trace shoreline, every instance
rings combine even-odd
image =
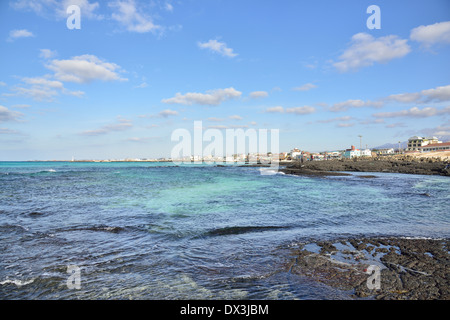
[[[290,248],[293,258],[283,266],[291,273],[303,278],[319,282],[331,287],[349,292],[349,298],[358,299],[393,300],[450,300],[450,280],[449,276],[450,260],[450,239],[411,238],[394,236],[382,237],[383,236],[374,237],[344,238],[333,240],[305,242],[297,244],[297,248]]]
[[[405,157],[404,159],[396,159],[392,158],[384,159],[377,158],[373,159],[345,159],[335,160],[313,161],[307,161],[303,163],[299,161],[278,170],[286,174],[312,176],[337,176],[335,175],[347,176],[352,174],[344,172],[389,173],[399,173],[410,174],[431,175],[450,176],[450,162],[446,161],[440,161],[432,159],[422,159]],[[367,175],[361,177],[371,178],[376,176]]]

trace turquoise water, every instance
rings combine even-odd
[[[414,237],[448,238],[450,234],[450,179],[446,177],[375,173],[376,179],[361,179],[356,172],[352,176],[313,178],[284,175],[262,175],[259,168],[244,168],[235,166],[219,167],[203,164],[175,166],[169,163],[101,163],[39,162],[0,162],[0,298],[9,299],[347,299],[348,294],[291,274],[282,266],[289,258],[289,247],[297,242],[313,239],[333,239],[341,237],[390,235]],[[69,264],[80,267],[80,290],[70,289],[67,285]]]

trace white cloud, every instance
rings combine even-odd
[[[379,119],[371,119],[359,121],[359,124],[366,125],[377,124],[381,124],[385,123],[385,120],[381,118],[377,118]]]
[[[188,93],[184,94],[178,93],[174,97],[167,99],[162,100],[163,103],[172,104],[177,104],[190,105],[194,104],[207,105],[218,105],[223,102],[235,98],[239,98],[242,93],[231,87],[224,89],[218,89],[207,91],[207,93]]]
[[[173,5],[168,2],[165,4],[165,9],[170,12],[172,12],[174,8],[173,9]]]
[[[64,19],[68,17],[66,10],[69,5],[77,5],[80,7],[83,17],[83,18],[96,19],[101,19],[104,17],[95,13],[95,12],[99,7],[99,2],[94,2],[92,3],[87,0],[19,0],[15,0],[10,2],[12,8],[17,9],[15,10],[31,11],[41,16],[53,16],[58,19]]]
[[[148,84],[145,82],[144,82],[139,85],[134,87],[137,88],[144,88],[148,87]]]
[[[14,30],[10,31],[8,41],[11,41],[20,38],[34,37],[34,34],[31,32],[25,29],[20,29],[22,30]]]
[[[93,130],[88,130],[81,133],[82,135],[91,136],[95,136],[107,134],[112,132],[123,131],[127,130],[133,127],[131,120],[120,118],[119,117],[118,122],[118,123],[106,125],[101,127],[101,128]]]
[[[22,81],[29,84],[38,86],[51,88],[58,89],[63,89],[64,86],[62,82],[53,80],[49,80],[44,78],[38,77],[34,77],[36,78],[23,78]]]
[[[16,93],[11,94],[7,94],[7,95],[16,96],[22,96],[30,98],[37,101],[53,101],[54,97],[58,95],[58,92],[49,88],[43,87],[38,87],[34,86],[34,87],[27,88],[23,87],[15,87],[11,89]]]
[[[219,129],[219,130],[223,129],[227,129],[230,127],[223,125],[213,125],[206,127],[209,129]]]
[[[110,81],[118,80],[125,81],[128,79],[121,78],[117,72],[120,71],[120,67],[113,63],[106,62],[93,55],[80,55],[67,60],[53,60],[46,65],[47,68],[55,72],[54,77],[61,81],[81,83],[88,83],[95,80]]]
[[[405,39],[400,39],[398,36],[392,35],[376,38],[369,34],[365,33],[359,33],[352,36],[351,44],[339,58],[339,61],[334,63],[333,65],[339,72],[347,72],[353,70],[357,70],[363,67],[371,66],[375,63],[387,63],[393,59],[403,57],[411,51],[410,47]]]
[[[420,133],[426,136],[435,136],[444,141],[449,141],[450,139],[450,126],[448,123],[432,128],[421,129]]]
[[[248,125],[230,125],[229,128],[234,129],[244,129],[248,128]]]
[[[292,113],[300,115],[310,114],[315,112],[317,110],[313,107],[309,106],[304,106],[300,107],[287,108],[285,113]]]
[[[55,57],[57,53],[55,52],[57,51],[53,51],[49,49],[40,49],[40,57],[45,59],[49,59]]]
[[[408,126],[403,123],[398,122],[396,123],[388,124],[384,127],[389,128],[397,128],[406,127]]]
[[[422,103],[437,102],[441,102],[450,101],[450,85],[445,86],[440,86],[435,88],[419,91],[421,92],[408,93],[396,94],[388,96],[383,100],[389,100],[398,102],[403,103]]]
[[[170,116],[177,116],[179,113],[177,111],[169,109],[166,109],[156,114],[140,115],[139,118],[167,118]]]
[[[52,0],[17,0],[11,2],[11,5],[14,9],[18,10],[33,11],[38,14],[42,14],[47,6],[56,4],[56,1]]]
[[[248,95],[252,98],[255,99],[260,98],[264,98],[269,96],[268,92],[264,91],[256,91],[252,92]]]
[[[422,25],[411,30],[410,37],[411,40],[419,42],[426,47],[429,47],[435,44],[439,43],[450,44],[450,20],[445,22],[441,22],[430,25],[425,25],[427,26]]]
[[[330,119],[324,120],[319,120],[316,122],[323,123],[328,123],[338,121],[348,121],[354,119],[350,116],[341,116],[343,117],[338,117]]]
[[[431,89],[421,91],[422,95],[426,96],[425,97],[425,102],[434,101],[442,102],[445,101],[450,101],[450,85],[446,85],[448,86],[442,86]]]
[[[79,91],[71,91],[65,88],[62,82],[41,77],[27,78],[27,77],[22,79],[25,85],[17,86],[10,89],[16,93],[12,94],[8,94],[6,95],[19,96],[23,96],[31,98],[38,101],[53,101],[55,97],[59,95],[60,93],[79,97],[83,96],[85,92]]]
[[[178,112],[174,110],[173,110],[168,109],[164,110],[158,113],[159,116],[166,118],[170,116],[174,116],[178,115]]]
[[[401,94],[397,94],[391,95],[386,98],[388,100],[392,100],[397,102],[406,103],[410,103],[419,101],[421,97],[420,93],[405,93]]]
[[[337,103],[336,103],[331,107],[329,109],[330,111],[335,112],[345,111],[349,109],[350,108],[373,107],[378,108],[382,107],[384,103],[381,101],[365,101],[357,99],[351,99],[343,102]]]
[[[210,40],[207,42],[198,42],[198,46],[203,49],[207,49],[213,52],[221,54],[223,56],[232,58],[237,56],[238,54],[234,53],[232,49],[227,47],[226,43],[217,41],[218,40]]]
[[[233,115],[229,116],[230,119],[235,120],[242,120],[243,118],[241,116],[237,115]]]
[[[350,127],[354,126],[354,123],[341,123],[337,124],[337,127],[346,128],[346,127]]]
[[[225,120],[222,118],[210,117],[209,116],[208,121],[215,122],[221,122]]]
[[[6,86],[7,84],[5,82],[1,81],[0,82],[0,86]]]
[[[5,107],[0,105],[0,122],[15,121],[17,121],[23,114],[19,112],[9,110],[9,109]]]
[[[317,88],[317,85],[310,83],[306,83],[308,84],[305,84],[301,86],[293,88],[294,91],[308,91],[312,89]]]
[[[95,12],[100,6],[98,2],[91,3],[87,0],[63,0],[60,5],[56,8],[56,12],[59,17],[64,18],[68,18],[67,9],[70,5],[77,5],[80,9],[82,16],[82,18],[86,18],[100,20],[104,18],[103,16],[95,13]]]
[[[291,113],[299,115],[304,115],[313,113],[317,110],[313,107],[309,106],[305,106],[288,108],[285,109],[281,106],[277,106],[275,107],[271,107],[267,108],[265,112],[268,113]]]
[[[374,117],[379,118],[384,118],[407,117],[414,117],[419,118],[435,116],[435,115],[450,114],[450,106],[440,109],[432,107],[424,107],[422,110],[417,107],[413,107],[409,109],[405,110],[390,112],[384,112],[373,114]]]
[[[284,108],[281,106],[277,106],[275,107],[271,107],[267,108],[265,112],[270,113],[284,113]]]
[[[151,18],[140,10],[138,8],[134,0],[130,0],[118,1],[120,0],[109,3],[109,7],[116,9],[117,11],[112,14],[112,19],[117,21],[123,25],[128,31],[140,33],[155,32],[162,27],[154,24]]]
[[[157,140],[161,138],[159,137],[132,137],[125,140],[127,141],[139,143],[147,143],[153,140]]]

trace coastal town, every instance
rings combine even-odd
[[[444,160],[450,159],[450,141],[441,141],[436,137],[428,137],[414,136],[408,139],[406,148],[401,148],[402,143],[398,142],[398,147],[384,148],[362,148],[362,145],[358,148],[352,145],[348,149],[317,152],[310,152],[296,147],[287,152],[274,153],[270,152],[262,154],[260,153],[243,153],[224,156],[204,155],[194,155],[178,158],[134,158],[114,159],[92,160],[80,160],[73,157],[71,162],[155,162],[206,162],[249,163],[258,163],[256,162],[269,163],[275,161],[285,162],[302,161],[313,161],[332,160],[362,158],[370,158],[401,155],[408,155],[418,157],[438,157]]]

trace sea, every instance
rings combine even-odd
[[[88,300],[118,299],[151,300],[199,299],[248,300],[349,299],[353,293],[336,289],[290,272],[288,266],[293,257],[292,249],[302,243],[355,237],[394,236],[418,238],[450,238],[450,178],[442,176],[413,175],[386,173],[371,173],[376,178],[362,178],[363,173],[353,172],[351,176],[309,177],[264,172],[267,168],[199,163],[177,165],[165,162],[0,162],[0,300],[29,300],[77,299]]]

